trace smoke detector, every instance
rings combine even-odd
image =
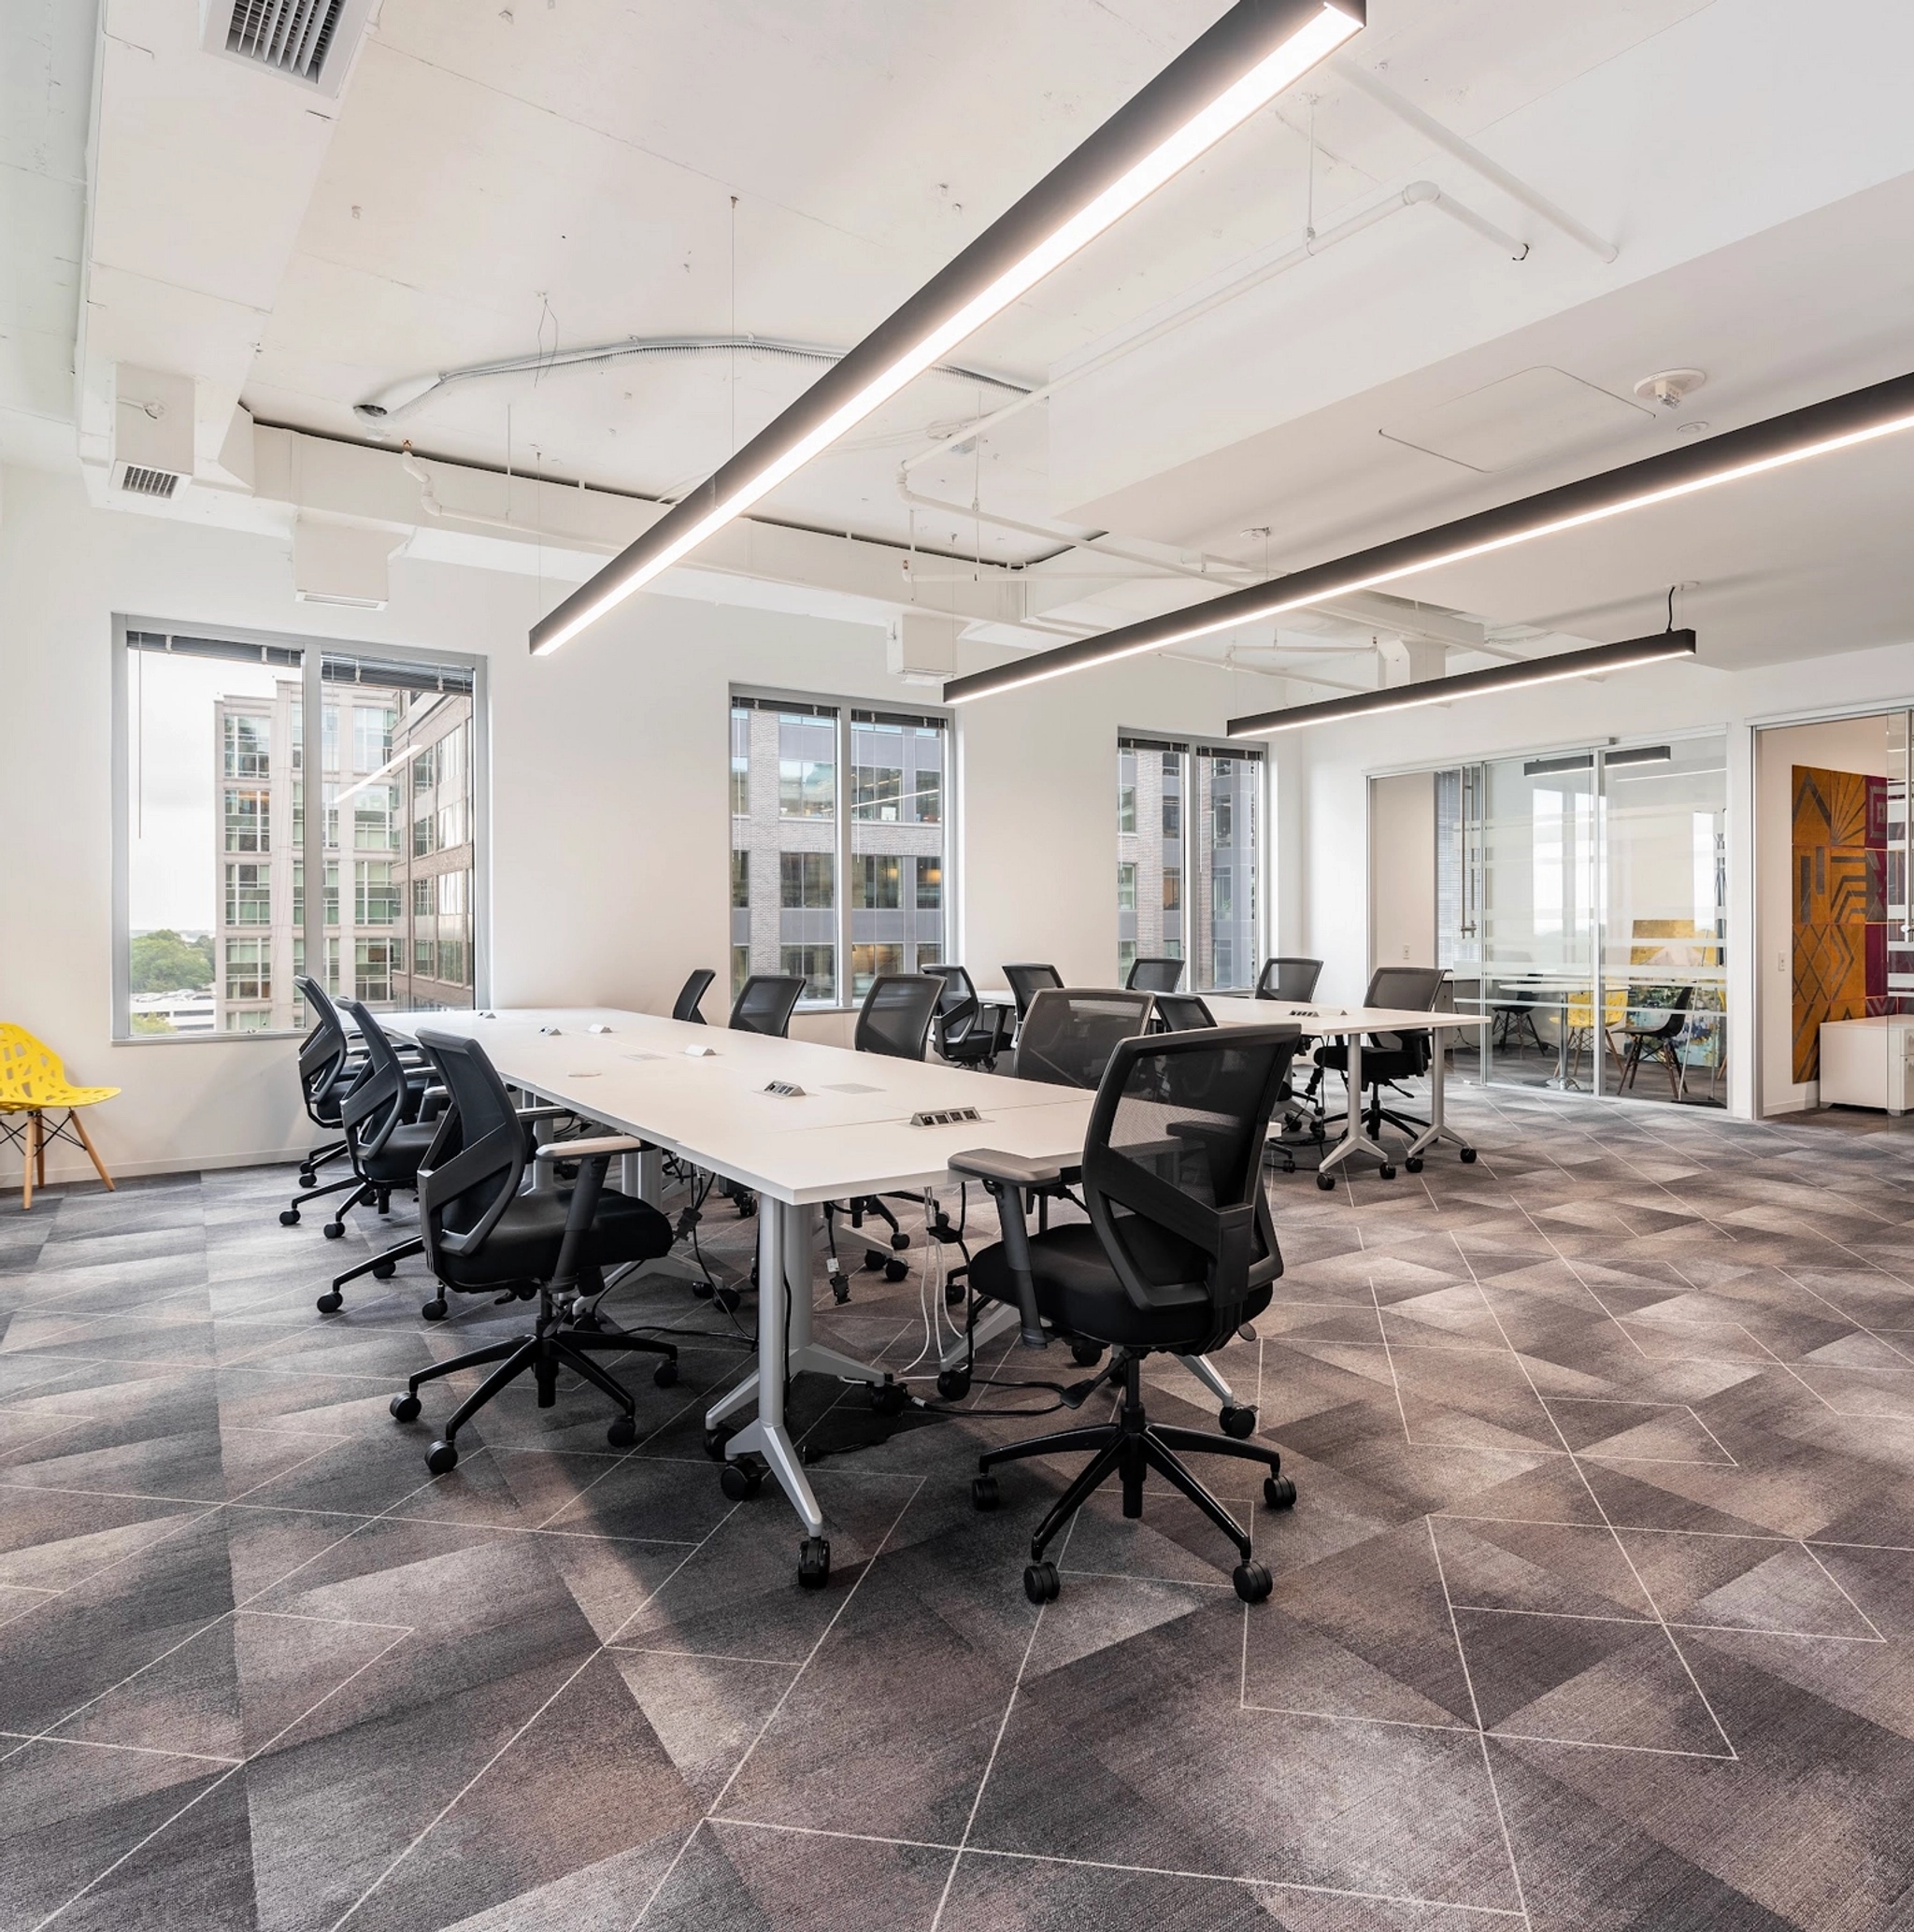
[[[1689,395],[1703,387],[1707,379],[1705,371],[1690,367],[1666,370],[1642,379],[1634,385],[1634,393],[1639,398],[1671,410],[1678,408]]]

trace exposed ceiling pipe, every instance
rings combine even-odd
[[[978,435],[987,435],[1028,408],[1245,293],[1409,208],[1433,207],[1491,241],[1517,262],[1525,258],[1528,246],[1464,207],[1431,181],[1418,180],[1380,202],[1281,252],[1254,261],[1251,266],[1137,333],[1116,343],[1039,388],[1030,390],[952,436],[904,461],[906,473],[939,456],[965,451]]]
[[[363,422],[382,429],[409,417],[448,388],[471,381],[521,374],[538,374],[643,356],[748,354],[828,365],[841,361],[845,351],[782,339],[740,336],[632,338],[620,342],[542,353],[533,352],[396,380],[353,407],[353,413]],[[1028,385],[961,365],[939,364],[929,373],[1022,394]]]
[[[1617,260],[1619,249],[1405,98],[1374,73],[1347,57],[1332,63],[1334,73],[1361,90],[1383,108],[1607,264]]]

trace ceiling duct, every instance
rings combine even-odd
[[[371,0],[202,0],[201,42],[204,50],[267,70],[333,97],[339,92],[366,23]]]
[[[194,471],[194,379],[121,365],[115,368],[110,487],[121,494],[169,500]]]

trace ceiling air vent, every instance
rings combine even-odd
[[[203,0],[202,45],[208,50],[261,67],[329,94],[337,94],[365,24],[371,0]]]
[[[121,472],[118,487],[126,493],[168,500],[174,494],[181,480],[179,474],[128,465]]]

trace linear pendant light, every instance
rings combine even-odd
[[[532,650],[542,656],[559,648],[740,515],[1150,195],[1356,34],[1364,26],[1366,0],[1240,0],[1224,16],[717,472],[673,506],[650,530],[532,627]]]
[[[1909,374],[1734,431],[1694,447],[1675,450],[1423,532],[1219,596],[1202,604],[1081,639],[944,684],[944,700],[953,704],[1008,691],[1230,629],[1560,533],[1914,428],[1914,376]]]
[[[1267,736],[1319,723],[1445,704],[1459,698],[1533,686],[1694,655],[1697,637],[1692,629],[1678,629],[1647,637],[1476,671],[1230,720],[1226,731],[1230,738]]]

